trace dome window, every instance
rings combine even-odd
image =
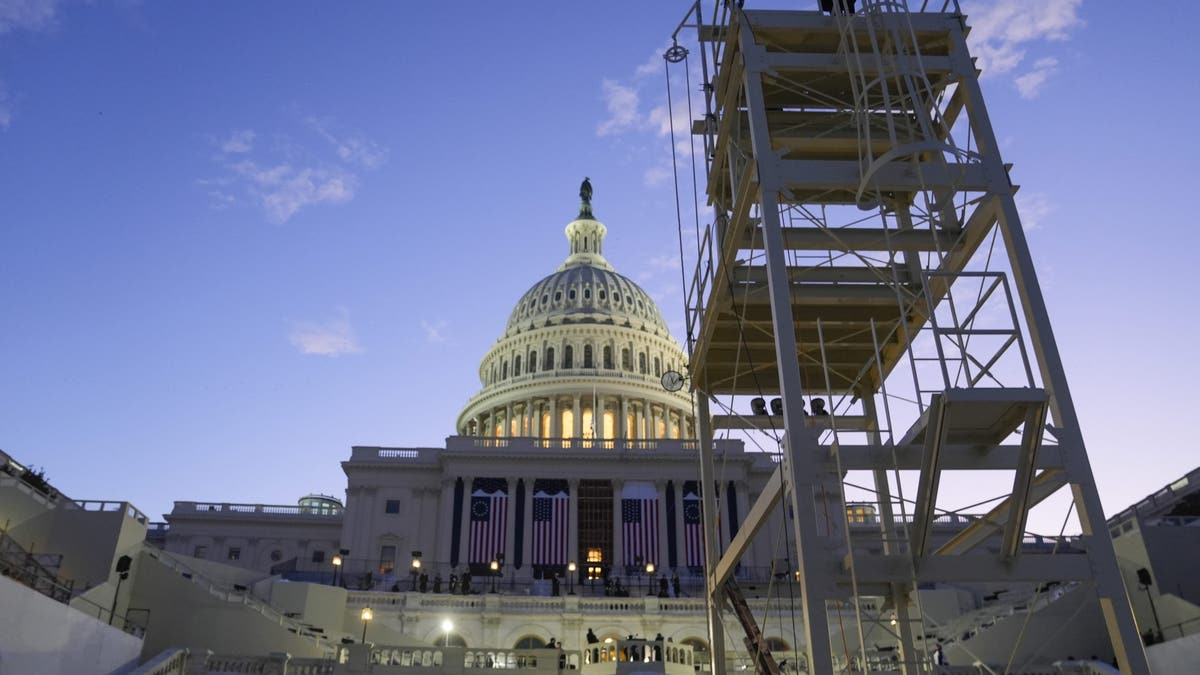
[[[603,288],[598,291],[598,298],[601,302],[602,301],[606,300],[606,292]]]
[[[613,370],[613,359],[612,348],[609,346],[603,346],[603,368],[609,370]]]
[[[547,304],[549,300],[549,296],[548,294],[544,294],[541,300],[541,304],[543,305]]]
[[[583,292],[583,297],[585,301],[587,301],[591,299],[591,292],[589,288],[585,288]]]
[[[508,375],[508,363],[506,362],[502,364],[501,375],[501,379],[507,379]]]
[[[632,296],[626,294],[625,299],[626,304],[633,306],[633,301]]]
[[[569,300],[574,301],[576,298],[576,294],[577,294],[575,289],[571,289],[568,294],[568,296]]]
[[[565,369],[569,369],[573,368],[573,347],[569,345],[565,347],[563,360],[562,367]]]
[[[631,353],[628,348],[622,348],[621,357],[622,368],[626,371],[632,372],[633,368],[632,364]]]
[[[536,372],[537,368],[536,366],[537,362],[537,351],[530,351],[528,357],[528,372],[532,373]]]
[[[513,373],[514,377],[521,375],[521,356],[517,355],[514,360],[513,369]]]
[[[588,369],[593,368],[593,353],[592,346],[589,344],[584,346],[583,368]]]
[[[560,291],[556,291],[554,298],[554,300],[556,303],[561,301],[562,297],[562,292]]]
[[[647,362],[645,353],[639,353],[638,357],[639,365],[639,373],[643,375],[647,374]]]
[[[546,354],[544,362],[544,369],[549,370],[554,369],[555,365],[555,352],[553,347],[548,347],[546,350]]]

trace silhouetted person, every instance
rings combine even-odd
[[[421,573],[419,577],[418,587],[420,592],[423,593],[427,592],[429,579],[427,573]]]
[[[553,574],[551,578],[552,596],[557,597],[560,595],[560,583],[559,578],[557,574]]]
[[[599,640],[592,628],[589,627],[586,636],[586,640],[588,644],[598,644]]]
[[[674,573],[672,577],[672,584],[675,597],[681,597],[681,585],[680,580],[677,573]]]
[[[469,595],[471,592],[471,574],[469,570],[464,572],[460,580],[461,587],[463,595]]]
[[[451,573],[449,580],[449,594],[454,594],[458,591],[459,578],[456,573]]]
[[[442,593],[442,579],[439,575],[435,575],[433,582],[433,593]]]
[[[664,598],[668,597],[668,579],[664,576],[659,578],[659,591],[658,596]]]

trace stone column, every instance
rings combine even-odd
[[[469,562],[471,497],[473,480],[473,476],[463,476],[464,486],[464,503],[461,516],[459,548],[460,554],[460,564]],[[452,511],[450,516],[453,517]]]
[[[655,481],[657,497],[657,524],[659,533],[657,558],[655,562],[656,566],[656,574],[665,574],[668,561],[667,549],[668,535],[666,501],[666,480],[659,479]]]
[[[551,419],[550,430],[550,437],[557,440],[561,438],[561,421],[557,405],[558,401],[557,396],[551,396],[549,400],[549,410]]]
[[[648,421],[649,427],[647,437],[656,440],[660,438],[658,428],[658,419],[659,415],[656,404],[650,403],[648,401]]]
[[[645,439],[644,412],[644,400],[640,400],[635,404],[634,413],[634,436],[638,439]]]
[[[624,576],[622,521],[622,498],[623,480],[615,478],[612,482],[613,496],[613,546],[611,566],[613,576]],[[622,583],[627,586],[629,579],[623,579]]]
[[[575,394],[573,400],[573,438],[582,438],[582,418],[581,395]]]
[[[629,437],[629,428],[628,420],[629,402],[626,396],[620,396],[619,421],[617,427],[617,435],[623,440]]]
[[[534,409],[534,402],[532,398],[528,398],[525,405],[524,422],[523,427],[525,436],[536,437],[538,434],[534,424],[534,417],[533,413]]]
[[[575,562],[581,569],[584,563],[580,554],[578,537],[579,519],[578,507],[579,501],[579,478],[574,478],[568,479],[569,489],[568,512],[568,541],[567,562]]]
[[[505,574],[511,574],[515,558],[514,553],[515,549],[516,515],[516,494],[517,480],[514,476],[506,477],[508,498],[506,502],[506,529],[505,544],[503,553]]]
[[[437,539],[435,560],[446,563],[450,560],[450,556],[452,544],[453,529],[452,525],[454,508],[453,498],[454,494],[454,477],[443,476],[441,482],[440,506],[436,522],[441,523],[451,523],[451,527],[441,527],[437,529]]]
[[[506,413],[504,427],[504,436],[509,437],[515,435],[513,427],[514,413],[514,404],[510,401],[506,407]]]

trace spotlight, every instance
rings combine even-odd
[[[755,397],[750,402],[752,412],[756,415],[767,415],[766,405],[766,401],[761,397]]]
[[[813,398],[811,401],[812,414],[815,416],[826,416],[829,414],[825,408],[825,401],[821,398]]]
[[[778,416],[783,414],[783,403],[781,398],[773,398],[770,402],[770,407],[772,415]]]

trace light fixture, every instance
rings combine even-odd
[[[445,639],[444,646],[448,647],[449,636],[454,627],[452,622],[449,618],[442,620],[441,627],[445,635]]]
[[[573,583],[577,569],[577,565],[573,560],[567,564],[568,574],[568,595],[574,595],[573,588]]]
[[[613,638],[611,637],[607,637],[603,640],[605,644],[610,644],[614,642]]]
[[[414,570],[419,570],[421,567],[421,560],[419,559],[413,559],[411,565]]]
[[[335,554],[332,558],[331,562],[334,567],[333,580],[333,585],[338,586],[338,574],[344,560],[340,554]]]
[[[646,570],[647,574],[649,574],[653,575],[655,572],[655,567],[654,563],[651,562],[646,564]]]
[[[766,415],[767,413],[766,402],[764,398],[760,397],[751,398],[750,404],[753,414],[758,415]]]
[[[373,620],[374,616],[372,609],[369,607],[364,607],[361,611],[360,618],[363,623],[362,643],[365,644],[367,629],[369,622]]]
[[[491,572],[491,578],[492,582],[491,587],[491,593],[497,593],[496,583],[496,579],[500,565],[497,559],[493,559],[490,563],[489,567]]]

